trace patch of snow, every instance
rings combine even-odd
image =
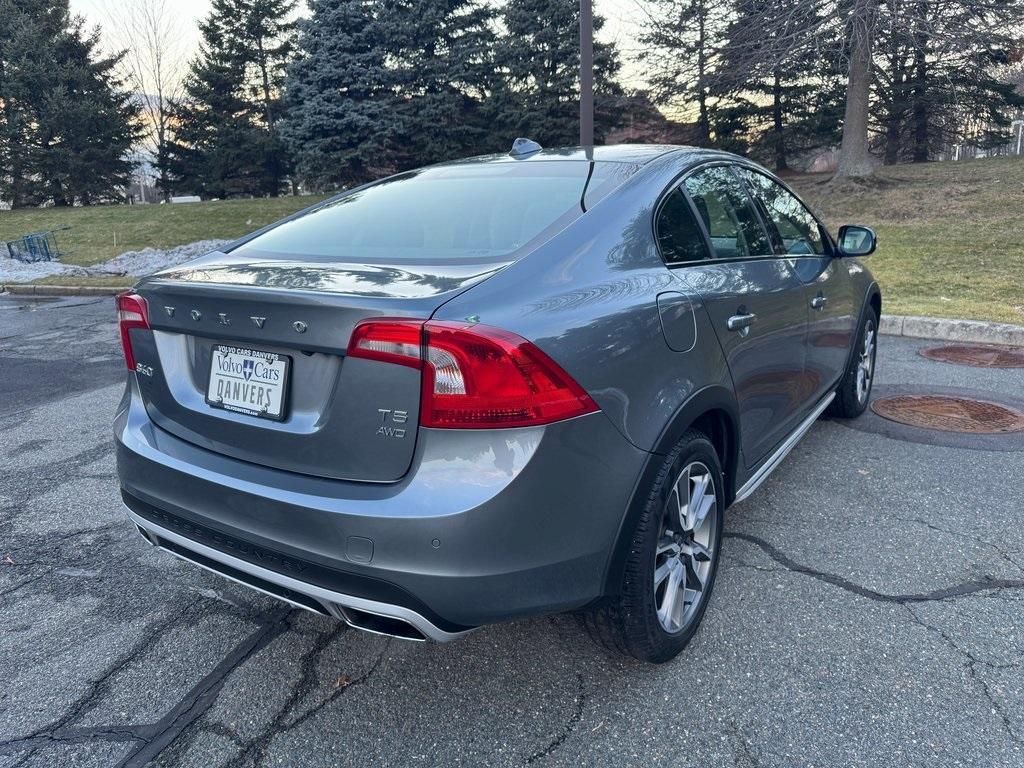
[[[52,276],[82,277],[92,275],[113,275],[137,277],[145,276],[170,266],[174,266],[216,250],[230,241],[218,239],[209,239],[167,249],[148,248],[138,251],[125,252],[107,261],[88,267],[66,264],[56,261],[25,263],[0,254],[0,283],[25,283]]]
[[[130,251],[89,268],[89,274],[107,274],[133,276],[139,277],[148,275],[167,267],[174,266],[216,250],[230,241],[217,239],[211,239],[167,249],[148,248],[138,251]]]
[[[89,273],[85,268],[78,266],[65,264],[55,261],[44,261],[28,263],[13,259],[6,256],[0,256],[0,284],[9,283],[25,283],[51,276],[84,276]]]

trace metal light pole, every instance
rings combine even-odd
[[[592,0],[580,0],[580,146],[590,146],[594,144],[594,98],[593,87],[594,83],[593,62],[593,15]]]

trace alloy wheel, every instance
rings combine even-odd
[[[661,626],[668,632],[674,634],[683,630],[690,624],[703,600],[716,554],[714,550],[718,523],[717,508],[716,480],[710,469],[701,462],[692,462],[683,469],[676,480],[662,514],[656,552],[653,585],[657,615]]]
[[[873,373],[875,353],[875,323],[870,319],[866,322],[856,372],[856,394],[858,403],[864,404],[870,392]]]

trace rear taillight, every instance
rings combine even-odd
[[[422,356],[421,352],[423,329],[423,323],[418,321],[396,320],[381,319],[363,322],[356,326],[350,339],[347,355],[351,357],[358,357],[377,360],[420,368],[422,364]]]
[[[491,327],[450,322],[427,322],[426,327],[426,363],[424,369],[420,420],[423,426],[446,428],[485,428],[530,426],[550,423],[596,411],[597,406],[585,391],[549,357],[531,343],[511,333]]]
[[[122,346],[126,364],[129,370],[135,370],[136,363],[131,343],[129,331],[133,328],[149,329],[148,308],[144,299],[140,296],[131,292],[127,292],[116,296],[117,312]]]
[[[541,425],[590,413],[599,410],[590,396],[549,357],[533,344],[512,333],[487,326],[453,322],[380,319],[363,322],[354,330],[347,355],[416,367],[423,370],[420,420],[421,426],[437,428],[502,428]]]

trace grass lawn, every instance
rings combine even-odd
[[[979,319],[1024,324],[1024,158],[994,158],[965,162],[894,166],[881,169],[876,178],[864,183],[828,184],[827,177],[794,176],[787,179],[825,219],[833,232],[843,223],[856,223],[874,227],[879,235],[879,249],[866,262],[882,286],[884,313]]]
[[[150,205],[118,205],[63,209],[54,208],[0,211],[0,242],[32,232],[69,227],[56,233],[58,248],[67,254],[61,261],[73,264],[90,265],[107,260],[124,252],[149,247],[171,247],[211,238],[234,239],[312,204],[323,198],[287,196],[273,199],[236,200],[182,204]]]
[[[879,249],[867,262],[882,286],[885,313],[954,317],[1024,323],[1024,158],[995,158],[965,162],[883,167],[872,180],[856,183],[831,184],[827,176],[795,175],[788,179],[826,220],[833,231],[842,223],[857,223],[875,227],[880,239]],[[33,231],[67,226],[71,228],[57,234],[59,247],[69,252],[66,262],[89,265],[126,251],[150,246],[169,247],[208,238],[235,238],[315,202],[319,198],[278,198],[189,204],[103,207],[0,212],[0,241]],[[133,278],[50,278],[40,282],[70,284],[131,285]]]

